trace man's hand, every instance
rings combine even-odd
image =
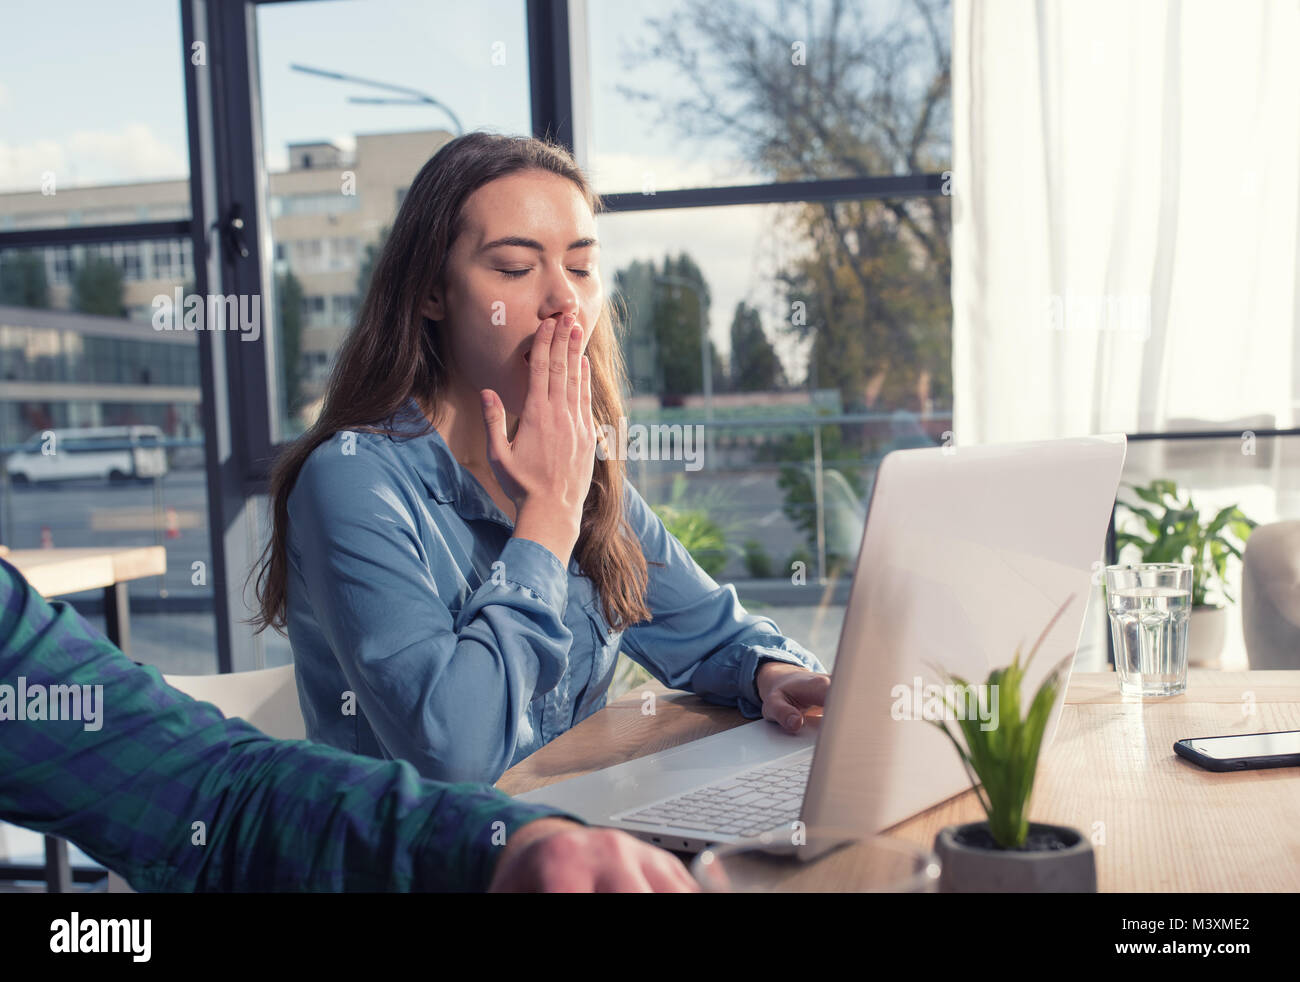
[[[490,883],[489,892],[700,892],[700,888],[680,860],[666,851],[645,843],[626,833],[612,829],[590,828],[562,818],[541,818],[528,823],[511,834]]]
[[[771,661],[762,664],[756,676],[757,690],[761,699],[764,718],[776,722],[789,733],[794,734],[800,730],[810,710],[819,709],[824,706],[830,682],[829,674],[815,673],[804,667],[786,663]]]

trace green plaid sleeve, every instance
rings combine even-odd
[[[66,605],[46,603],[11,566],[0,559],[0,819],[68,839],[141,891],[468,891],[485,889],[508,837],[523,824],[546,815],[581,820],[554,809],[516,802],[485,784],[443,784],[421,778],[412,765],[354,755],[305,741],[279,741],[167,686],[155,668],[136,666]]]

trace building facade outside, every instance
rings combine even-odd
[[[154,241],[42,247],[31,251],[43,261],[49,309],[0,305],[0,445],[13,446],[43,428],[146,423],[161,426],[170,438],[201,438],[197,349],[193,333],[154,330],[155,298],[194,289],[193,247],[188,237]],[[360,305],[360,275],[368,247],[381,240],[416,172],[452,135],[444,129],[415,132],[357,135],[352,151],[327,142],[290,144],[288,171],[269,173],[268,203],[277,283],[291,273],[301,290],[297,374],[301,405],[320,396],[333,358]],[[190,214],[188,179],[144,183],[0,194],[0,231],[185,219]],[[121,272],[123,317],[96,316],[72,311],[75,272],[95,256],[107,259]],[[23,249],[0,254],[0,266],[17,260]]]

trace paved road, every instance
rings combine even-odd
[[[173,471],[157,482],[111,484],[100,481],[75,481],[0,488],[0,516],[6,544],[13,548],[42,548],[46,536],[54,547],[76,548],[114,546],[164,545],[168,552],[167,576],[133,582],[131,595],[211,594],[210,586],[193,584],[192,562],[210,563],[207,523],[206,488],[202,471]],[[168,509],[172,510],[176,528],[173,537],[167,533]]]

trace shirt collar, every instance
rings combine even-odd
[[[512,529],[510,521],[474,476],[456,458],[435,427],[415,437],[408,433],[429,425],[415,400],[411,397],[394,416],[393,428],[399,432],[389,435],[389,439],[401,450],[433,498],[443,504],[450,503],[464,519],[491,519]]]

